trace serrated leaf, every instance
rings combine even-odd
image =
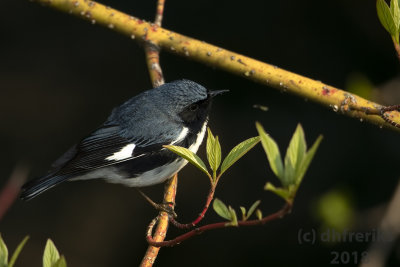
[[[246,213],[246,208],[242,206],[240,206],[240,209],[242,213],[242,217],[243,221],[247,220]]]
[[[261,124],[257,122],[256,125],[257,130],[260,136],[260,139],[263,147],[265,151],[271,168],[274,173],[278,178],[282,179],[284,174],[283,171],[283,167],[282,160],[281,158],[279,149],[276,143],[265,131]]]
[[[297,187],[299,186],[311,162],[323,138],[322,134],[321,136],[320,134],[317,139],[312,146],[307,152],[301,165],[296,176],[297,176],[296,181]]]
[[[264,189],[272,192],[284,199],[285,201],[289,201],[291,197],[289,189],[285,188],[282,188],[276,187],[272,184],[268,182],[267,183]]]
[[[231,218],[231,221],[229,225],[234,226],[238,226],[238,222],[236,212],[231,206],[229,206],[229,210]]]
[[[302,127],[301,124],[298,124],[296,129],[292,137],[288,147],[287,150],[285,158],[285,169],[286,167],[287,161],[290,161],[292,166],[295,170],[297,170],[302,162],[305,155],[307,149],[306,144],[304,132]]]
[[[377,5],[376,3],[378,17],[383,27],[388,31],[391,36],[395,36],[399,34],[398,33],[394,20],[392,13],[389,7],[385,1],[383,0],[377,0]]]
[[[194,153],[188,149],[184,148],[184,147],[169,145],[165,145],[164,147],[175,153],[183,158],[187,160],[193,165],[205,173],[209,176],[210,176],[207,170],[207,168],[203,161]]]
[[[7,267],[8,265],[8,251],[7,247],[2,238],[1,233],[0,235],[0,267]]]
[[[247,214],[247,218],[249,218],[253,213],[259,205],[261,202],[262,201],[259,200],[255,201],[251,207],[250,207],[248,212]]]
[[[221,170],[220,175],[221,175],[237,161],[242,157],[250,150],[260,141],[260,137],[252,137],[240,143],[233,148],[228,154],[225,158],[221,166]]]
[[[54,267],[67,267],[67,264],[65,259],[63,255],[51,266]]]
[[[8,267],[13,267],[19,255],[29,238],[29,236],[26,236],[19,244],[15,250],[12,256],[11,257],[10,261],[8,265]]]
[[[295,176],[295,171],[294,167],[289,159],[290,158],[285,157],[285,163],[284,174],[282,179],[280,179],[282,184],[285,188],[289,187],[291,185],[295,184],[296,179]]]
[[[284,177],[281,181],[284,187],[288,187],[296,183],[296,174],[299,170],[305,156],[306,150],[307,149],[306,144],[304,132],[302,126],[298,124],[289,144],[286,152],[285,159]]]
[[[214,137],[210,129],[211,128],[207,128],[208,133],[207,140],[206,148],[208,161],[209,161],[210,168],[212,169],[215,174],[221,162],[221,147],[219,142],[218,137]]]
[[[216,213],[223,218],[229,220],[231,220],[231,214],[228,208],[222,201],[217,198],[213,201],[213,208]]]
[[[393,2],[390,7],[392,14],[394,22],[396,28],[396,32],[395,35],[392,35],[392,39],[398,44],[399,44],[399,40],[400,22],[400,14],[399,1],[397,0],[392,0]]]
[[[399,4],[398,0],[391,0],[390,5],[390,10],[391,12],[393,17],[393,21],[395,25],[397,34],[397,36],[399,31],[400,17],[400,13]]]
[[[262,220],[263,217],[262,213],[263,212],[259,209],[256,210],[256,215],[259,220]]]
[[[43,267],[52,267],[60,258],[59,252],[58,251],[51,239],[48,239],[46,244],[43,256]]]

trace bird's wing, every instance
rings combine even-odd
[[[134,139],[121,136],[119,126],[113,125],[111,126],[103,126],[87,137],[78,144],[74,146],[55,162],[53,164],[49,173],[67,175],[77,175],[84,172],[112,165],[143,156],[149,153],[163,149],[164,143],[146,140],[139,138]]]
[[[26,200],[30,199],[43,192],[66,180],[89,173],[90,171],[115,164],[122,164],[129,160],[132,163],[120,167],[133,172],[136,167],[138,169],[134,171],[141,171],[141,168],[148,167],[152,161],[148,160],[151,155],[155,154],[159,155],[158,160],[165,161],[170,160],[170,155],[166,155],[162,146],[166,143],[161,143],[153,138],[149,139],[137,138],[128,138],[121,135],[121,128],[117,125],[105,125],[100,128],[84,139],[78,144],[74,146],[53,163],[51,170],[44,176],[30,181],[23,186],[21,194],[21,198]],[[164,141],[168,142],[168,138]],[[162,151],[162,153],[156,153]]]

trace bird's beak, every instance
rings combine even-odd
[[[214,97],[217,95],[227,92],[229,92],[229,90],[217,90],[213,91],[210,91],[207,93],[209,97],[213,98]]]

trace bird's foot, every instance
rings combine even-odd
[[[168,215],[172,216],[173,218],[177,218],[177,214],[175,213],[173,203],[169,202],[158,204],[153,202],[154,205],[153,205],[157,210],[162,211],[168,213]]]
[[[141,190],[137,189],[139,192],[156,210],[166,212],[168,215],[174,217],[172,218],[177,218],[177,215],[174,210],[174,203],[170,202],[161,203],[161,204],[156,203],[152,200],[145,194],[141,191]]]

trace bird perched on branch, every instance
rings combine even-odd
[[[178,80],[144,92],[130,99],[114,109],[104,124],[71,148],[62,156],[54,162],[49,172],[44,176],[27,182],[22,188],[21,199],[28,200],[40,194],[66,180],[82,180],[100,178],[112,183],[118,183],[133,187],[141,187],[161,183],[171,177],[186,165],[187,161],[166,149],[163,145],[171,145],[182,146],[196,153],[203,140],[208,119],[208,115],[213,97],[227,90],[209,91],[204,87],[192,81],[186,80]]]

